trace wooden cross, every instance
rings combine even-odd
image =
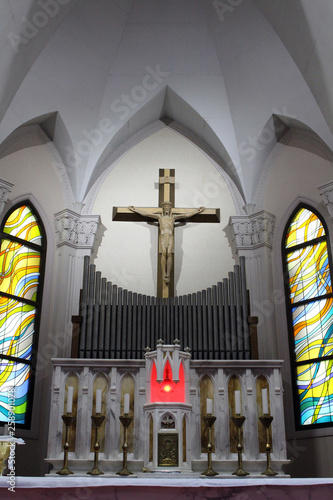
[[[164,213],[164,205],[170,205],[170,215],[173,220],[177,220],[188,221],[198,223],[206,223],[210,222],[215,223],[220,222],[220,213],[219,209],[203,209],[183,208],[174,208],[175,198],[175,169],[159,169],[159,207],[142,207],[138,208],[133,211],[134,207],[113,207],[113,221],[135,221],[140,222],[144,221],[149,222],[153,219],[158,220],[159,232],[159,239],[157,283],[157,296],[163,298],[174,297],[174,265],[172,265],[169,280],[166,278],[166,274],[163,268],[166,260],[165,251],[163,257],[163,245],[165,246],[163,238],[169,238],[163,234],[171,230],[161,230],[161,218]],[[172,242],[173,242],[174,224],[172,222]]]

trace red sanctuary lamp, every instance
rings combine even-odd
[[[178,402],[185,403],[185,378],[183,364],[180,364],[179,373],[179,382],[174,382],[170,376],[170,373],[172,373],[169,361],[167,361],[164,370],[162,383],[157,383],[157,372],[155,362],[153,365],[151,375],[151,402],[162,402],[160,403]]]
[[[172,386],[173,384],[169,377],[169,367],[166,367],[166,374],[162,384],[161,392],[167,393],[168,394],[172,392],[174,392],[174,390]]]

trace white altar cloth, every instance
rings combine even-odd
[[[333,499],[333,478],[306,479],[276,478],[236,478],[232,479],[220,477],[220,478],[150,478],[93,477],[15,477],[15,497],[9,489],[9,476],[2,476],[0,480],[0,498],[5,500],[15,498],[15,500],[46,500],[50,499],[69,500],[171,500],[190,500],[219,499],[224,498],[242,500],[280,500],[288,498],[288,500]]]

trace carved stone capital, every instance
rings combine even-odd
[[[55,214],[55,231],[57,244],[58,248],[62,245],[68,245],[77,248],[83,248],[92,249],[94,245],[97,231],[100,224],[100,216],[92,215],[81,215],[67,209]]]
[[[323,185],[319,187],[318,188],[324,204],[330,216],[330,218],[333,218],[333,182],[329,182],[329,183]]]
[[[0,179],[0,214],[2,214],[3,210],[8,198],[8,196],[11,191],[11,188],[15,185],[2,179]]]
[[[236,250],[243,249],[252,249],[265,246],[272,248],[275,222],[275,217],[267,212],[263,211],[247,216],[234,216],[229,218],[229,226],[231,241],[236,248]]]

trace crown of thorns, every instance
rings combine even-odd
[[[171,202],[169,201],[165,201],[161,203],[163,204],[161,205],[162,207],[167,206],[171,207],[173,206]]]

